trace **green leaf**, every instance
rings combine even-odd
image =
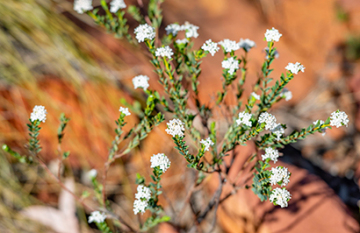
[[[139,22],[143,21],[143,17],[141,16],[139,8],[133,5],[130,5],[128,8],[128,12],[135,20]]]
[[[169,216],[164,216],[158,221],[161,222],[167,222],[171,220],[171,217]]]
[[[145,178],[138,173],[136,173],[136,184],[144,184],[145,180]]]
[[[90,196],[90,193],[86,190],[84,191],[83,192],[81,196],[81,198],[86,198]]]
[[[64,151],[62,158],[65,159],[70,155],[70,151],[66,151],[65,153]]]

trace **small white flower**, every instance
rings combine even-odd
[[[319,122],[317,121],[320,121],[320,125],[324,124],[325,122],[322,120],[317,120],[313,122],[313,125],[315,125]],[[324,136],[326,133],[326,127],[321,129],[322,136]]]
[[[244,111],[239,113],[239,119],[236,120],[236,122],[238,125],[243,124],[249,127],[253,126],[251,121],[250,122],[252,115],[253,114],[247,113]]]
[[[98,211],[94,211],[94,213],[93,211],[89,217],[88,222],[88,223],[97,222],[95,223],[100,223],[104,222],[106,218],[106,214],[104,213],[102,213]]]
[[[304,72],[305,67],[298,62],[294,63],[296,64],[291,63],[287,63],[289,64],[284,68],[294,74],[298,74],[299,71]]]
[[[275,124],[274,128],[271,129],[271,132],[277,136],[276,140],[279,141],[281,136],[285,133],[285,129],[282,127],[280,123],[279,124]]]
[[[236,59],[232,57],[231,57],[227,59],[222,61],[222,67],[225,69],[229,69],[228,72],[232,76],[239,67],[239,61]]]
[[[285,186],[290,182],[289,177],[290,179],[290,173],[287,168],[278,166],[280,167],[272,168],[271,171],[272,174],[270,178],[270,183],[273,185],[275,185],[280,182],[282,182],[281,185],[281,186]]]
[[[208,40],[203,44],[201,48],[205,51],[208,51],[213,57],[215,54],[219,49],[218,44],[214,42],[213,43],[211,39]]]
[[[155,29],[149,25],[147,24],[142,24],[135,28],[134,32],[136,35],[136,39],[137,39],[139,43],[145,41],[145,39],[147,39],[151,40],[155,38]]]
[[[267,29],[266,34],[265,32],[265,37],[267,42],[276,41],[277,43],[282,35],[283,34],[280,34],[278,30],[273,27],[272,29]]]
[[[140,87],[141,89],[142,87],[145,92],[149,86],[148,79],[149,81],[149,77],[145,75],[137,75],[139,76],[135,76],[132,80],[135,90],[136,89]]]
[[[289,191],[287,191],[284,187],[283,189],[279,188],[275,188],[272,192],[269,199],[270,199],[271,202],[277,205],[280,205],[282,209],[283,208],[288,206],[288,200],[292,199],[291,198],[291,195]]]
[[[260,114],[259,119],[259,123],[264,123],[265,121],[266,125],[265,123],[265,128],[266,130],[270,130],[276,127],[277,126],[276,121],[275,115],[274,117],[273,115],[266,112],[264,112]]]
[[[131,114],[128,109],[129,108],[120,107],[119,111],[122,113],[123,113],[127,116],[131,115]]]
[[[250,40],[251,39],[245,39],[245,40],[241,38],[239,44],[238,42],[239,47],[244,49],[247,52],[252,48],[256,46],[255,42]]]
[[[74,5],[73,9],[79,13],[79,14],[83,14],[85,12],[93,9],[92,4],[92,0],[76,0],[74,1]]]
[[[164,46],[166,47],[157,48],[156,52],[155,50],[155,54],[158,58],[159,56],[164,57],[168,57],[170,60],[172,55],[173,55],[173,51],[172,50],[169,46]]]
[[[143,213],[142,214],[144,213],[147,206],[148,206],[148,202],[146,201],[139,200],[135,200],[133,204],[133,210],[135,215],[139,213]]]
[[[260,100],[260,95],[259,95],[254,92],[252,92],[251,95],[252,96],[257,100]]]
[[[199,27],[189,23],[190,22],[185,22],[185,24],[181,26],[181,30],[185,30],[186,31],[185,34],[186,38],[190,38],[192,37],[197,38],[199,35],[197,31],[199,28]]]
[[[139,185],[137,188],[137,193],[135,194],[135,198],[139,200],[141,200],[145,199],[147,202],[151,197],[151,193],[150,188],[147,187],[143,185]]]
[[[158,153],[153,155],[150,160],[151,164],[151,168],[159,167],[163,172],[163,173],[169,168],[171,163],[167,156],[166,155],[162,153]]]
[[[166,27],[165,29],[168,35],[171,33],[174,37],[175,36],[177,35],[179,31],[185,31],[185,34],[186,38],[190,38],[192,37],[197,38],[199,35],[197,31],[199,28],[199,27],[189,23],[190,22],[185,22],[185,24],[181,25],[174,23],[176,24],[171,24]]]
[[[97,170],[95,169],[91,169],[87,174],[90,179],[95,178],[96,178],[97,174]]]
[[[241,49],[240,48],[239,44],[235,41],[230,40],[228,39],[224,39],[224,40],[219,42],[219,43],[223,48],[225,52],[229,52],[239,50],[237,49]]]
[[[265,151],[265,155],[262,155],[262,160],[265,160],[269,158],[275,163],[278,161],[279,154],[278,150],[271,148],[266,148]]]
[[[281,97],[284,98],[285,98],[286,101],[288,101],[292,99],[292,92],[286,88],[285,87],[281,93]]]
[[[165,30],[166,30],[167,35],[172,34],[174,36],[176,36],[181,29],[181,26],[179,24],[173,23],[175,24],[170,24],[166,26]]]
[[[349,120],[347,114],[345,112],[337,110],[338,111],[333,112],[330,117],[330,125],[332,126],[336,126],[337,128],[343,125],[344,125],[348,126]]]
[[[150,188],[147,187],[143,185],[139,185],[137,188],[137,192],[135,195],[136,200],[134,202],[133,208],[134,214],[136,214],[140,212],[143,213],[145,212],[145,208],[148,206],[148,202],[151,197],[151,193]]]
[[[178,44],[185,44],[189,42],[188,39],[184,38],[186,39],[178,39],[175,41],[177,45]]]
[[[110,2],[110,7],[111,5],[110,12],[115,13],[120,9],[122,9],[126,8],[126,4],[125,4],[124,0],[114,0]]]
[[[199,142],[205,146],[205,150],[204,148],[205,151],[209,151],[210,147],[215,144],[211,140],[209,136],[206,140],[203,139]]]
[[[30,120],[33,122],[37,120],[41,121],[41,122],[45,123],[46,117],[47,112],[44,106],[40,106],[36,105],[33,109],[33,111],[30,115]]]
[[[168,129],[165,129],[166,132],[174,137],[177,135],[180,137],[184,136],[184,130],[185,132],[184,123],[182,122],[178,119],[172,119],[174,120],[170,120],[167,124]]]

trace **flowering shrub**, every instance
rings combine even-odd
[[[119,117],[116,121],[115,137],[110,148],[107,161],[104,166],[102,185],[98,182],[96,169],[89,173],[100,208],[91,212],[88,222],[93,223],[103,232],[110,232],[118,226],[124,231],[146,231],[162,222],[172,221],[159,203],[159,197],[162,193],[161,179],[163,174],[171,168],[171,162],[165,154],[159,153],[151,156],[152,181],[148,183],[142,175],[137,174],[136,181],[138,185],[133,204],[134,214],[142,214],[148,211],[152,213],[139,228],[135,229],[122,218],[113,213],[106,194],[105,184],[107,172],[112,163],[139,145],[155,127],[166,120],[167,124],[166,133],[172,137],[174,147],[186,161],[189,168],[194,169],[198,177],[197,184],[200,184],[207,175],[217,173],[222,179],[222,184],[227,182],[228,170],[222,161],[239,145],[244,145],[251,140],[255,141],[257,149],[266,152],[261,155],[256,153],[249,156],[248,161],[254,161],[251,190],[263,201],[267,200],[283,208],[287,206],[292,197],[286,186],[290,181],[291,174],[287,168],[280,166],[271,168],[270,160],[275,164],[280,156],[278,149],[316,132],[325,133],[325,129],[347,125],[349,121],[346,114],[338,110],[332,113],[328,119],[316,121],[306,128],[285,135],[286,125],[277,122],[276,117],[269,112],[272,106],[283,99],[290,100],[293,94],[285,87],[300,71],[304,73],[305,67],[298,62],[288,64],[285,68],[286,72],[281,75],[279,80],[274,82],[270,76],[272,70],[271,65],[278,54],[274,42],[279,42],[282,36],[275,28],[266,31],[264,36],[267,43],[266,56],[261,69],[261,74],[253,88],[251,96],[243,98],[244,86],[247,75],[247,55],[256,44],[248,39],[242,39],[238,42],[227,39],[217,42],[208,39],[200,48],[193,48],[193,40],[197,38],[199,27],[186,22],[182,25],[175,23],[165,26],[166,35],[160,38],[159,33],[162,18],[160,5],[164,0],[150,0],[147,6],[147,15],[142,15],[140,10],[136,5],[127,6],[123,0],[112,0],[109,6],[105,0],[101,0],[101,5],[106,15],[99,15],[99,8],[93,8],[91,0],[75,0],[73,9],[79,13],[87,13],[99,25],[120,38],[125,38],[131,43],[144,45],[150,54],[150,61],[164,90],[163,94],[151,88],[148,82],[149,78],[145,73],[132,79],[134,89],[140,88],[147,95],[146,106],[141,115],[139,123],[128,132],[123,131],[127,117],[131,114],[128,108],[120,106]],[[238,105],[231,106],[232,121],[224,135],[220,135],[217,131],[218,123],[212,117],[213,111],[205,104],[201,104],[198,97],[199,79],[201,72],[201,63],[209,54],[213,56],[222,49],[224,58],[221,64],[223,71],[223,82],[221,90],[217,94],[216,101],[217,105],[226,105],[224,98],[231,87],[236,87],[235,97]],[[28,127],[30,137],[27,156],[22,156],[4,144],[3,149],[22,162],[36,162],[46,168],[40,157],[41,148],[38,138],[40,131],[40,124],[45,124],[47,111],[44,106],[35,106],[30,116]],[[64,131],[69,119],[62,115],[58,132],[58,143],[61,144]],[[139,24],[135,29],[131,34],[125,16],[126,11]],[[208,207],[195,218],[199,224],[214,206],[209,203]],[[202,121],[203,132],[194,126],[194,118],[198,118]],[[121,227],[112,223],[109,228],[108,221],[113,219],[119,220]],[[170,112],[174,119],[165,119],[164,112]],[[195,107],[189,107],[188,98],[195,100]],[[60,162],[69,156],[70,152],[63,152]],[[213,197],[219,202],[221,192],[216,192]],[[124,147],[118,147],[126,138],[129,143]],[[244,183],[233,187],[251,188]],[[179,31],[184,31],[185,38],[179,38]],[[242,49],[242,56],[238,57],[235,52]],[[61,184],[60,173],[56,179]],[[192,145],[187,144],[191,139]],[[161,108],[162,112],[156,111]]]

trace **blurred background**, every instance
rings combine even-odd
[[[287,87],[293,94],[293,100],[276,105],[273,112],[280,122],[287,124],[287,133],[304,127],[319,119],[325,119],[334,111],[338,109],[346,112],[350,119],[350,127],[332,128],[324,137],[320,134],[312,135],[305,140],[283,148],[281,162],[286,165],[292,174],[289,190],[293,196],[287,209],[276,208],[270,203],[261,203],[250,190],[241,190],[219,206],[214,229],[214,213],[210,214],[202,228],[216,232],[279,233],[294,232],[359,232],[360,166],[360,1],[356,0],[221,0],[167,0],[163,5],[164,18],[162,29],[168,24],[176,22],[181,24],[187,21],[200,27],[199,36],[195,41],[195,47],[199,47],[208,39],[219,41],[226,38],[237,41],[241,38],[248,38],[256,42],[256,46],[249,54],[249,68],[246,95],[251,93],[250,87],[255,83],[265,55],[264,31],[273,26],[284,35],[276,46],[280,55],[273,64],[273,77],[279,77],[288,62],[300,62],[306,67],[305,72],[298,75]],[[138,74],[149,75],[151,87],[160,88],[150,63],[142,53],[142,48],[117,39],[95,24],[86,14],[80,15],[73,11],[73,1],[59,0],[22,0],[12,1],[0,0],[0,144],[6,143],[18,152],[25,153],[24,146],[27,142],[27,121],[34,105],[44,105],[49,113],[46,123],[42,125],[40,138],[43,149],[41,155],[53,172],[57,174],[57,131],[60,113],[64,112],[71,119],[65,131],[63,150],[72,151],[63,168],[64,177],[72,177],[76,184],[74,190],[80,196],[85,191],[92,192],[87,172],[94,168],[101,171],[114,135],[113,131],[119,108],[125,101],[131,104],[144,99],[142,92],[133,90],[131,79]],[[66,194],[62,193],[61,187],[38,166],[21,164],[0,150],[0,232],[97,232],[93,225],[88,226],[86,218],[88,214]],[[135,190],[135,174],[140,173],[149,176],[149,159],[153,153],[166,153],[173,165],[162,182],[165,190],[162,202],[169,213],[175,213],[182,209],[188,186],[186,181],[195,175],[189,170],[179,165],[186,162],[170,147],[171,139],[163,132],[166,125],[162,124],[132,153],[120,159],[110,168],[107,185],[107,191],[115,212],[135,226],[139,220],[133,215],[132,206]],[[213,57],[207,57],[203,63],[200,79],[200,96],[202,103],[215,104],[214,96],[221,84],[221,54]],[[175,228],[169,224],[163,224],[153,232],[186,232],[193,221],[190,206],[184,207],[184,216],[178,221],[183,228]],[[217,188],[217,180],[209,177],[203,190],[197,192],[192,198],[198,205],[206,201]],[[137,121],[136,117],[131,116],[125,130],[130,129]],[[64,206],[70,206],[76,210],[76,216],[64,211]],[[96,207],[96,202],[91,196],[84,200],[90,205]],[[130,32],[138,25],[130,21]],[[137,1],[124,0],[128,5]],[[95,0],[93,5],[98,6],[100,2]]]

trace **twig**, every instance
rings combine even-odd
[[[219,200],[219,204],[220,204],[226,200],[228,198],[233,195],[237,193],[238,190],[243,188],[245,187],[237,186],[236,187],[235,183],[233,184],[232,185],[234,189],[224,197],[223,198]],[[243,183],[244,185],[251,177],[250,175],[250,177],[246,179]]]
[[[127,221],[124,221],[121,217],[106,209],[99,209],[102,211],[106,213],[111,216],[111,218],[118,220],[130,230],[130,232],[138,232],[138,230],[136,230],[130,226],[130,225],[125,222]]]
[[[214,214],[214,218],[213,220],[211,230],[210,228],[209,233],[213,232],[214,229],[216,225],[217,219],[217,210],[219,205],[219,201],[217,198],[217,202],[215,204]]]
[[[62,151],[61,146],[62,145],[58,144],[58,157],[59,161],[58,168],[58,178],[60,181],[61,173],[62,157]]]
[[[191,188],[187,193],[187,195],[185,199],[184,203],[180,211],[178,216],[179,220],[179,223],[181,223],[181,219],[185,211],[187,204],[189,201],[191,197],[191,196],[196,189],[196,182],[194,182],[193,186]]]
[[[201,223],[210,211],[219,201],[223,188],[223,184],[225,180],[223,179],[222,178],[220,173],[217,174],[219,174],[219,178],[220,182],[218,189],[215,192],[212,198],[206,207],[200,214],[196,219],[197,224],[198,223]]]
[[[138,3],[140,7],[144,7],[143,1],[141,0],[137,0]]]
[[[53,174],[44,162],[37,156],[38,158],[39,163],[48,174],[53,177],[60,186],[72,196],[77,201],[85,208],[89,211],[91,212],[95,211],[95,209],[87,205],[84,201],[84,199],[80,198],[69,189],[65,186],[65,185],[57,176]],[[139,232],[137,231],[124,221],[121,218],[110,211],[106,210],[102,210],[105,212],[110,215],[114,218],[118,220],[123,224],[132,232]]]
[[[176,216],[176,212],[174,207],[170,199],[170,197],[169,199],[166,193],[166,192],[164,192],[162,193],[165,199],[169,205],[172,212],[172,215],[175,217]]]
[[[53,174],[43,161],[38,157],[38,160],[40,164],[47,173],[54,178],[61,187],[72,195],[74,198],[76,200],[87,209],[92,212],[94,209],[86,204],[85,204],[83,199],[76,196],[71,190],[66,187],[64,183],[62,183],[62,182],[57,176]]]
[[[102,196],[104,208],[106,209],[106,182],[108,169],[109,169],[111,164],[117,159],[125,155],[125,153],[121,153],[113,156],[113,158],[112,158],[105,163],[104,166],[102,180],[102,187],[103,185],[102,192]]]

